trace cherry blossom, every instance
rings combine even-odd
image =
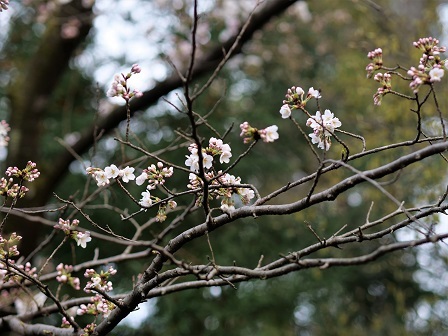
[[[331,143],[330,138],[335,129],[342,125],[339,119],[335,117],[333,113],[329,110],[327,108],[322,116],[320,111],[316,112],[315,116],[311,116],[305,124],[313,129],[313,133],[309,134],[309,138],[310,137],[313,144],[318,144],[318,148],[329,150]]]
[[[312,87],[310,87],[308,91],[308,96],[310,96],[317,99],[321,98],[321,96],[320,91],[315,89]]]
[[[142,185],[146,181],[148,181],[147,189],[155,189],[157,185],[162,185],[165,183],[165,179],[170,177],[173,175],[174,171],[173,167],[164,167],[164,164],[162,162],[158,162],[157,165],[153,164],[146,168],[136,179],[136,185]]]
[[[110,183],[109,179],[104,171],[100,170],[100,171],[95,172],[94,177],[95,178],[97,182],[97,186],[101,187],[102,186],[108,185]]]
[[[127,102],[133,97],[140,97],[143,95],[141,91],[134,89],[132,93],[128,85],[128,81],[132,75],[137,74],[141,72],[141,68],[137,63],[131,66],[131,71],[125,75],[126,74],[116,74],[110,88],[107,92],[108,97],[121,97]]]
[[[142,185],[148,178],[148,174],[146,172],[142,172],[141,175],[139,175],[136,179],[136,181],[135,179],[137,185]]]
[[[432,82],[441,81],[441,79],[444,75],[444,71],[443,69],[438,67],[435,67],[429,71],[430,81]]]
[[[120,171],[120,175],[122,179],[123,182],[127,183],[131,180],[134,180],[135,178],[134,172],[135,168],[128,166],[121,170]]]
[[[281,111],[279,111],[282,116],[283,119],[289,118],[291,114],[291,110],[288,104],[283,104],[280,110]]]
[[[251,126],[248,122],[244,122],[244,123],[240,125],[241,131],[240,136],[244,138],[244,143],[248,143],[255,140],[261,139],[265,142],[272,142],[279,138],[278,130],[278,126],[274,125],[265,128],[260,130]]]
[[[140,199],[139,204],[143,207],[150,207],[152,204],[151,193],[149,191],[145,191],[141,193],[142,198]]]
[[[264,129],[259,131],[260,138],[265,142],[273,142],[279,138],[278,130],[278,126],[274,125],[267,127]]]
[[[90,232],[88,231],[83,232],[77,232],[76,236],[74,238],[76,241],[78,246],[81,246],[82,248],[86,248],[87,243],[91,241],[92,239],[90,236]]]
[[[118,177],[120,173],[120,171],[117,167],[117,166],[113,164],[105,168],[104,171],[107,178],[109,179]]]
[[[58,224],[54,225],[54,228],[57,229],[61,230],[67,235],[68,235],[73,231],[76,229],[79,224],[79,220],[77,219],[73,219],[71,223],[69,219],[65,220],[59,217]]]
[[[367,74],[367,78],[371,78],[375,70],[381,69],[383,64],[382,55],[382,48],[378,48],[368,53],[367,57],[373,61],[367,65],[366,68]]]
[[[71,274],[73,271],[73,266],[69,265],[65,265],[61,263],[56,267],[57,273],[57,275],[56,280],[60,283],[67,283],[71,285],[74,289],[79,290],[80,290],[80,282],[79,278],[75,277],[74,278]]]
[[[202,148],[203,167],[206,169],[211,169],[213,165],[213,157],[219,155],[220,157],[219,159],[220,163],[229,163],[232,156],[231,149],[230,145],[226,144],[220,139],[210,137],[209,144],[206,148]],[[191,144],[188,148],[190,155],[186,155],[185,165],[190,167],[190,171],[199,172],[199,157],[198,150],[196,144]]]

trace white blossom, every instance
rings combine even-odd
[[[279,111],[283,119],[289,118],[291,114],[291,110],[288,104],[284,104],[281,108],[280,111]]]

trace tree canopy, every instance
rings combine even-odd
[[[231,1],[219,0],[133,1],[77,0],[1,2],[0,59],[0,143],[4,150],[4,178],[0,182],[3,218],[0,229],[0,333],[43,335],[192,335],[302,335],[393,334],[438,335],[446,332],[446,249],[443,216],[446,210],[446,98],[443,11],[446,5],[441,1],[356,1]],[[149,312],[137,328],[133,319],[139,308]]]

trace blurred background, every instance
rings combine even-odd
[[[136,151],[120,147],[113,137],[123,137],[125,124],[114,121],[117,127],[83,147],[76,159],[67,151],[122,101],[104,97],[115,73],[126,72],[134,62],[144,69],[130,80],[131,86],[144,91],[154,89],[175,72],[167,59],[180,69],[185,69],[190,56],[192,1],[188,0],[91,0],[27,1],[11,1],[10,10],[0,13],[0,118],[8,121],[12,127],[10,147],[1,154],[3,166],[22,165],[29,160],[36,161],[42,174],[27,197],[19,202],[18,207],[37,207],[57,203],[51,191],[64,198],[80,199],[97,187],[86,183],[85,167],[91,165],[99,167],[132,161],[140,156]],[[321,89],[321,108],[331,110],[342,122],[342,129],[364,136],[369,148],[415,138],[416,119],[410,102],[390,95],[385,97],[381,106],[372,105],[377,83],[366,78],[367,52],[382,47],[386,66],[417,66],[420,55],[411,43],[421,37],[434,36],[447,45],[448,5],[442,0],[311,0],[296,2],[257,32],[237,56],[232,58],[216,80],[196,104],[195,111],[202,115],[214,110],[208,121],[221,133],[231,128],[225,142],[230,144],[235,157],[246,149],[239,136],[239,124],[246,120],[258,129],[275,124],[279,126],[280,139],[273,145],[259,145],[232,171],[244,181],[256,185],[263,195],[316,170],[318,165],[303,137],[289,120],[281,119],[279,111],[287,89],[294,85]],[[446,335],[448,310],[447,251],[445,243],[390,254],[370,264],[343,268],[306,270],[268,281],[253,281],[232,287],[215,287],[179,292],[148,301],[122,323],[112,335],[405,335]],[[397,207],[368,184],[356,187],[336,200],[294,215],[242,220],[210,234],[217,263],[255,267],[262,254],[265,262],[315,243],[316,239],[303,221],[309,221],[321,237],[329,237],[344,225],[350,230],[364,223],[370,207],[370,221],[379,218]],[[198,58],[235,34],[257,2],[250,0],[199,0]],[[168,146],[177,138],[177,131],[186,128],[189,120],[162,99],[138,109],[131,123],[132,140],[153,153]],[[446,169],[437,158],[430,158],[425,166],[408,170],[386,189],[408,206],[435,202],[446,186]],[[116,186],[103,192],[85,207],[95,221],[108,224],[118,235],[131,236],[134,229],[106,204],[133,211],[139,210]],[[8,231],[19,230],[27,243],[49,235],[52,228],[15,217],[5,226]],[[116,265],[120,275],[114,282],[115,293],[130,290],[133,278],[145,268],[145,262],[136,261]],[[97,247],[101,258],[113,254],[106,242],[96,241],[74,257],[69,245],[53,263],[90,259]],[[210,251],[204,239],[193,242],[180,252],[183,259],[196,263],[206,263]],[[410,150],[398,149],[357,163],[356,169],[374,168]],[[423,112],[423,130],[430,135],[440,132],[436,111],[427,105]],[[341,251],[321,251],[322,256],[355,256],[372,250],[377,244],[364,244]],[[165,159],[183,166],[187,149],[183,147],[163,155]],[[275,202],[289,202],[306,196],[307,188],[287,192]],[[324,176],[320,188],[333,184],[351,173],[342,171]],[[170,185],[182,189],[189,176],[177,171]],[[388,241],[415,237],[417,232],[409,230],[387,237]],[[446,109],[446,85],[436,85],[442,110]],[[412,95],[407,82],[393,82],[395,90]],[[361,150],[361,141],[344,137],[353,153]],[[149,239],[163,229],[163,224],[152,225],[144,237]],[[164,97],[179,106],[177,95],[183,92],[176,88]],[[34,259],[48,255],[60,240],[56,239]],[[328,157],[340,158],[342,147],[335,143]],[[179,230],[197,224],[202,218],[193,216]],[[448,225],[441,217],[430,218],[435,227]],[[214,134],[202,126],[199,134],[206,139]],[[135,218],[142,223],[155,214],[148,213]],[[295,118],[304,125],[307,117],[296,112]],[[26,256],[35,246],[30,243],[23,247]],[[47,214],[45,218],[55,220],[62,214]],[[138,199],[140,190],[130,188],[131,193]],[[203,84],[206,76],[196,81]],[[191,199],[178,200],[187,204]]]

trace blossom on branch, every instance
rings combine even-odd
[[[128,82],[132,75],[137,74],[141,72],[141,68],[138,64],[134,64],[132,67],[130,72],[126,74],[116,74],[110,88],[106,94],[110,97],[121,97],[127,102],[133,97],[140,97],[144,94],[135,88],[132,92],[129,87]]]
[[[149,191],[145,191],[141,193],[142,198],[140,199],[139,203],[142,207],[147,208],[151,207],[152,203],[151,193]]]
[[[315,89],[312,87],[310,87],[308,93],[307,97],[312,97],[316,99],[322,98],[321,97],[320,91]]]
[[[288,104],[284,104],[280,109],[280,111],[279,111],[282,116],[283,119],[289,118],[291,114],[291,110]]]
[[[410,84],[411,89],[416,93],[418,92],[419,88],[422,84],[428,84],[440,81],[444,74],[443,66],[445,65],[446,60],[441,60],[440,54],[446,52],[446,47],[438,46],[440,40],[430,37],[422,38],[412,44],[419,50],[423,51],[422,57],[420,58],[418,68],[412,67],[408,70],[408,75],[412,77],[412,80]]]
[[[143,171],[136,179],[136,185],[142,185],[148,179],[148,190],[155,189],[157,185],[165,185],[165,179],[171,177],[174,172],[173,167],[164,167],[163,162],[158,162],[156,166],[153,164],[145,169]]]
[[[219,159],[220,163],[229,163],[232,156],[231,149],[230,145],[226,144],[220,139],[215,138],[211,137],[209,141],[209,145],[202,149],[202,164],[205,169],[211,169],[213,165],[213,157],[219,155]],[[194,143],[189,145],[188,150],[190,151],[190,155],[186,155],[185,165],[190,167],[190,171],[199,172],[199,155],[197,145]]]
[[[81,232],[77,232],[77,234],[75,230],[76,235],[75,233],[73,236],[73,237],[77,243],[77,245],[83,247],[81,248],[86,248],[86,244],[92,240],[91,236],[90,238],[90,233],[89,231]]]
[[[267,127],[264,129],[258,131],[260,138],[265,142],[273,142],[279,138],[278,130],[278,126],[274,125]]]
[[[26,186],[22,185],[23,181],[32,182],[40,176],[40,173],[36,167],[36,163],[29,161],[24,169],[20,169],[17,167],[8,167],[5,172],[9,179],[4,178],[0,178],[0,195],[15,198],[19,197],[20,198],[24,197],[29,190]],[[13,177],[20,179],[20,183],[13,183],[14,181]],[[1,125],[0,127],[0,133],[1,131]]]
[[[313,129],[313,133],[309,134],[309,138],[310,137],[313,144],[318,144],[318,148],[324,149],[328,151],[331,145],[331,137],[336,128],[340,127],[342,125],[338,118],[334,117],[334,114],[330,110],[326,109],[323,116],[320,111],[317,111],[315,116],[310,117],[305,124]]]
[[[99,168],[91,167],[86,168],[86,173],[93,176],[97,183],[97,186],[100,187],[110,184],[110,179],[115,179],[120,178],[123,182],[127,183],[131,180],[135,180],[134,170],[136,169],[128,166],[123,169],[119,169],[116,165],[112,164],[112,165],[108,166],[103,170]]]
[[[57,229],[61,230],[67,235],[68,235],[77,228],[79,224],[79,220],[74,218],[70,224],[70,220],[65,220],[59,217],[58,224],[54,225],[54,228]]]
[[[247,143],[261,139],[265,142],[273,142],[279,138],[278,130],[278,126],[274,125],[265,128],[260,130],[251,126],[247,121],[246,121],[239,125],[241,130],[240,136],[244,138],[242,142]]]
[[[430,81],[432,82],[441,81],[441,79],[444,75],[444,70],[440,67],[435,67],[429,71]]]
[[[211,182],[209,193],[210,199],[216,198],[217,199],[221,199],[221,210],[226,211],[235,209],[235,201],[233,197],[235,195],[239,196],[241,202],[245,205],[249,204],[251,199],[255,198],[255,193],[251,188],[239,187],[241,184],[241,178],[227,173],[222,174],[222,171],[218,171],[216,175],[212,170],[211,172],[206,173],[206,176]],[[195,174],[190,173],[189,178],[189,183],[187,187],[192,190],[201,189],[203,185],[202,179]],[[202,192],[198,192],[197,204],[199,205],[202,200]]]
[[[120,171],[117,167],[117,166],[113,164],[104,168],[105,177],[109,179],[116,178],[120,175]]]
[[[8,239],[3,238],[2,234],[1,236],[0,234],[0,258],[3,259],[7,257],[8,258],[13,256],[17,256],[20,254],[17,248],[17,245],[22,238],[22,237],[13,232]]]
[[[373,76],[374,71],[382,68],[383,62],[382,57],[383,53],[381,48],[378,48],[368,53],[367,57],[373,61],[367,65],[366,68],[367,74],[367,78],[371,78],[372,74]]]
[[[446,47],[439,46],[439,40],[432,37],[424,37],[413,43],[414,47],[415,47],[423,52],[417,67],[411,66],[406,74],[412,78],[409,85],[416,95],[422,85],[432,85],[432,83],[441,81],[441,80],[444,75],[444,68],[446,60],[441,59],[440,55],[446,51]],[[391,69],[389,72],[384,74],[378,73],[373,78],[381,84],[381,86],[374,95],[374,104],[380,106],[383,96],[392,91],[391,88],[391,74],[396,74],[403,78],[405,77]],[[378,48],[368,53],[368,58],[373,61],[366,67],[367,73],[368,71],[367,77],[371,77],[375,71],[382,68],[382,50]]]
[[[40,176],[40,173],[36,167],[36,163],[32,162],[33,161],[28,161],[26,166],[25,168],[21,170],[17,167],[8,167],[5,173],[8,176],[12,176],[20,178],[26,181],[32,182],[33,181]]]
[[[122,181],[126,183],[127,183],[131,180],[134,180],[135,178],[134,172],[135,168],[127,166],[119,172],[119,176],[121,176]]]
[[[377,89],[377,91],[374,95],[374,104],[377,105],[381,105],[381,101],[383,96],[390,92],[392,87],[391,80],[391,75],[390,73],[386,73],[383,75],[382,73],[378,73],[374,76],[374,80],[378,81],[382,86],[381,87]]]
[[[281,117],[285,119],[290,117],[292,110],[299,109],[303,110],[309,100],[313,98],[316,99],[320,99],[321,95],[320,90],[313,89],[315,87],[310,87],[305,97],[304,98],[305,92],[301,87],[292,86],[291,88],[288,88],[287,92],[283,101],[283,104],[279,112],[283,116]]]
[[[70,274],[73,272],[73,266],[71,265],[65,265],[61,263],[56,267],[57,273],[57,275],[56,280],[60,283],[67,283],[77,290],[80,290],[80,281],[78,277],[74,277]]]

